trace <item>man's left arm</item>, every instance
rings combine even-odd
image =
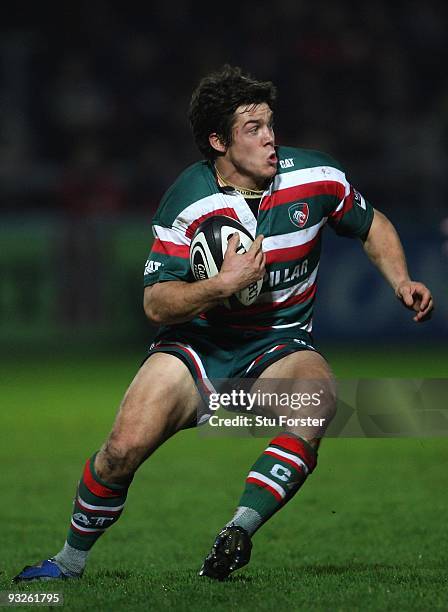
[[[422,322],[430,318],[433,310],[433,299],[430,291],[423,283],[411,280],[409,276],[404,251],[399,237],[393,225],[383,213],[375,209],[372,223],[364,243],[364,249],[370,259],[381,272],[392,287],[398,299],[409,309],[416,313],[412,320],[416,322]]]

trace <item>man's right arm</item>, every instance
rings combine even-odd
[[[190,320],[199,314],[219,304],[220,301],[226,297],[223,292],[217,275],[213,278],[190,283],[183,281],[173,281],[161,282],[145,288],[144,295],[144,306],[145,314],[151,322],[157,325],[164,325],[182,323]]]
[[[144,297],[144,306],[145,314],[151,322],[157,325],[168,325],[181,323],[189,321],[199,314],[217,305],[224,299],[263,277],[265,269],[265,257],[262,251],[262,244],[263,236],[258,236],[247,253],[239,254],[235,251],[239,243],[239,237],[236,232],[229,241],[228,246],[220,272],[215,277],[195,282],[175,281],[160,282],[145,288]]]

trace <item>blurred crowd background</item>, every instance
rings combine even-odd
[[[149,223],[161,196],[182,169],[199,158],[186,117],[191,91],[203,75],[227,62],[238,65],[258,78],[272,80],[279,88],[276,129],[278,143],[325,150],[345,166],[353,183],[374,205],[386,212],[403,232],[405,245],[412,250],[423,235],[434,247],[431,264],[437,259],[436,281],[444,294],[448,232],[448,84],[447,3],[440,2],[371,0],[367,3],[325,0],[282,0],[276,4],[250,1],[217,5],[189,0],[135,6],[103,0],[60,4],[22,3],[9,7],[1,22],[0,206],[3,220],[0,297],[3,335],[14,338],[13,329],[33,338],[28,321],[59,321],[65,331],[101,324],[114,312],[140,309],[141,271],[151,240]],[[29,289],[41,285],[37,311],[29,302]],[[125,333],[135,338],[144,327],[139,310],[134,327]]]

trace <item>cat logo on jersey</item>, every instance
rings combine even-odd
[[[289,207],[288,211],[290,220],[295,225],[300,228],[304,227],[308,219],[309,215],[309,208],[308,203],[300,202],[301,203],[296,203]]]

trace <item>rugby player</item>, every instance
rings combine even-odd
[[[111,432],[102,447],[86,461],[78,487],[66,543],[54,557],[23,569],[14,580],[64,579],[82,576],[90,550],[100,536],[117,521],[122,513],[135,470],[163,443],[175,433],[208,418],[199,408],[212,390],[210,379],[253,378],[259,380],[318,380],[328,391],[318,411],[328,425],[335,411],[334,379],[328,363],[312,344],[312,315],[317,282],[322,231],[327,224],[339,235],[360,239],[366,254],[379,269],[405,307],[413,311],[417,324],[429,319],[433,306],[432,295],[423,283],[410,280],[402,247],[394,226],[349,183],[342,167],[324,152],[276,145],[272,120],[277,90],[271,82],[261,82],[228,65],[202,79],[191,98],[190,120],[196,144],[205,159],[186,169],[165,194],[153,220],[154,243],[144,270],[144,310],[150,322],[161,326],[144,362],[126,392]],[[253,534],[294,496],[317,465],[317,451],[325,428],[297,431],[292,427],[276,435],[249,471],[237,509],[218,534],[199,574],[222,580],[249,561]],[[211,279],[194,281],[189,264],[189,243],[201,220],[220,213],[238,219],[256,238],[247,254],[237,254],[238,234],[231,237],[220,273]],[[222,305],[224,299],[264,277],[262,292],[253,305],[229,310]]]

